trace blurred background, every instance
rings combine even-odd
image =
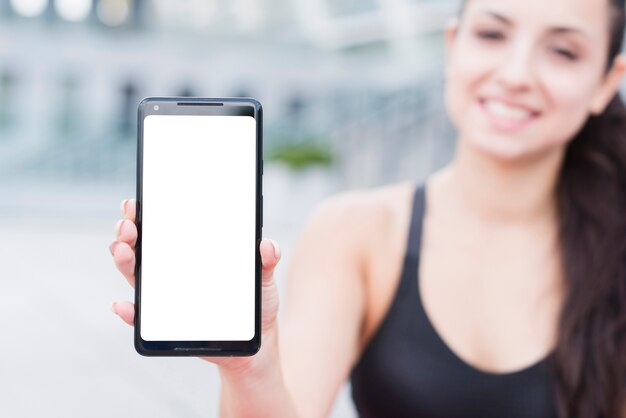
[[[283,262],[276,271],[282,292],[290,256],[304,222],[320,199],[343,190],[372,187],[401,180],[419,181],[450,159],[455,136],[443,108],[443,30],[446,20],[457,11],[459,1],[429,0],[0,0],[0,278],[2,346],[0,360],[0,417],[217,417],[219,384],[215,366],[193,358],[143,358],[133,350],[132,330],[110,311],[112,300],[133,299],[133,291],[115,268],[108,250],[123,199],[135,196],[136,112],[138,102],[145,96],[252,96],[263,102],[265,122],[264,235],[276,239],[283,247]],[[334,407],[332,417],[355,417],[346,384]]]

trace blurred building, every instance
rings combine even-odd
[[[136,106],[144,96],[255,96],[264,104],[266,123],[266,150],[312,142],[332,155],[334,169],[345,186],[376,184],[401,178],[421,176],[448,158],[453,138],[441,107],[442,63],[441,33],[445,20],[456,11],[458,1],[431,0],[293,0],[0,0],[0,179],[36,178],[134,182]]]

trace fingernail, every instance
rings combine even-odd
[[[122,224],[123,224],[125,220],[124,219],[120,219],[117,223],[115,233],[116,231],[116,237],[119,237],[121,232]]]
[[[123,215],[125,215],[126,211],[126,205],[128,201],[128,199],[126,199],[122,201],[121,206],[121,210]]]
[[[115,311],[116,305],[117,302],[113,302],[111,306],[111,310],[112,312],[117,314],[116,309]]]
[[[270,239],[270,243],[271,242],[274,249],[274,254],[277,259],[280,259],[281,253],[280,247],[278,246],[274,240]]]
[[[116,247],[117,247],[118,243],[116,240],[115,242],[111,243],[109,247],[110,252],[112,256],[114,256],[114,252]]]

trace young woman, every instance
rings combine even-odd
[[[222,379],[221,409],[224,416],[319,417],[327,414],[341,385],[351,376],[356,407],[362,417],[617,417],[626,415],[626,110],[616,91],[626,70],[626,58],[619,54],[624,33],[624,0],[467,0],[458,21],[447,28],[446,102],[448,111],[458,131],[458,146],[452,163],[418,187],[408,182],[368,191],[349,192],[322,202],[305,228],[290,264],[286,306],[279,326],[276,319],[278,298],[272,274],[281,252],[271,240],[263,240],[260,247],[263,260],[263,347],[254,358],[206,359],[218,364]],[[118,223],[117,240],[110,246],[116,264],[133,286],[135,230],[134,204],[124,201],[125,219]],[[117,302],[113,309],[128,325],[133,323],[134,308],[131,302]]]

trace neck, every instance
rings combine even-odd
[[[450,202],[456,206],[467,211],[472,216],[489,223],[523,223],[546,219],[553,219],[556,212],[555,192],[564,149],[560,149],[546,155],[521,162],[508,162],[498,161],[460,140],[453,163],[449,166],[446,173]]]

